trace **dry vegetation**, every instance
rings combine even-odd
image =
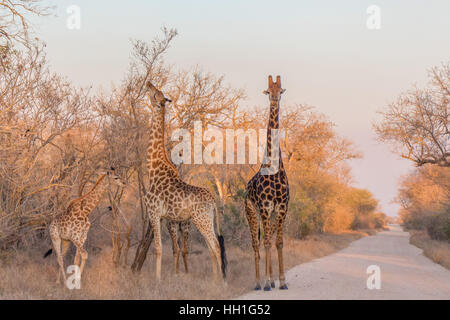
[[[0,21],[0,109],[0,298],[223,298],[237,295],[250,288],[254,277],[253,258],[249,249],[250,237],[243,210],[246,183],[260,165],[178,165],[179,173],[186,182],[207,188],[216,195],[223,213],[222,229],[227,243],[230,272],[228,288],[211,286],[205,273],[209,274],[209,258],[197,233],[193,233],[191,243],[192,274],[175,277],[171,275],[172,256],[169,244],[164,245],[164,275],[167,281],[156,285],[153,276],[152,250],[146,251],[151,232],[143,200],[148,180],[145,159],[151,115],[144,85],[149,79],[172,100],[166,111],[167,149],[171,150],[175,142],[170,140],[173,129],[184,129],[192,133],[194,121],[200,121],[203,128],[213,127],[219,130],[233,129],[266,128],[268,116],[267,105],[250,110],[243,106],[244,90],[227,85],[223,77],[202,71],[200,67],[184,69],[165,63],[164,57],[177,33],[174,29],[162,28],[162,34],[151,42],[133,41],[129,68],[121,81],[109,92],[93,92],[85,88],[79,88],[50,70],[42,43],[37,40],[29,41],[26,14],[46,14],[37,0],[27,2],[31,7],[14,20],[9,9],[1,12]],[[308,105],[282,105],[281,124],[286,137],[282,142],[284,162],[289,179],[291,199],[285,226],[287,267],[330,253],[343,247],[359,234],[344,231],[366,228],[381,228],[385,223],[385,215],[379,211],[378,202],[369,191],[353,187],[348,160],[362,157],[351,141],[337,134],[331,121]],[[92,225],[86,245],[89,256],[82,291],[69,291],[53,284],[57,265],[54,258],[43,260],[42,255],[50,246],[47,228],[50,221],[65,209],[70,200],[84,194],[95,181],[99,171],[113,165],[127,187],[110,190],[110,197],[100,204],[90,217]],[[147,255],[141,275],[131,276],[130,265]],[[19,1],[1,1],[14,7]],[[113,208],[112,215],[104,208],[108,205]]]
[[[176,276],[172,272],[172,256],[169,242],[164,243],[163,271],[161,284],[157,282],[154,275],[154,256],[151,249],[145,264],[139,274],[133,274],[128,267],[115,267],[111,260],[111,247],[107,246],[99,252],[91,252],[87,264],[87,268],[83,276],[81,290],[68,290],[54,283],[56,277],[57,265],[54,255],[44,260],[42,254],[48,247],[40,245],[16,252],[12,251],[4,254],[0,268],[0,299],[224,299],[238,296],[250,290],[254,284],[253,249],[249,246],[228,248],[229,273],[226,286],[211,284],[212,275],[210,258],[205,244],[196,244],[192,246],[190,260],[192,272],[187,275],[183,272]],[[364,232],[351,231],[338,234],[327,234],[311,236],[304,240],[288,239],[285,243],[285,261],[287,269],[299,264],[330,254],[345,247],[351,242],[368,234]],[[74,251],[66,257],[66,264],[73,261]],[[273,260],[275,269],[277,269],[276,259]]]
[[[450,144],[449,117],[450,95],[450,67],[449,62],[438,67],[432,68],[429,73],[429,85],[424,88],[415,88],[403,94],[382,113],[382,121],[374,126],[380,140],[389,142],[395,147],[395,151],[403,157],[412,161],[416,164],[417,168],[412,172],[401,179],[396,201],[402,206],[399,212],[400,219],[404,227],[411,232],[411,243],[423,249],[426,256],[448,268],[450,263]]]
[[[450,242],[444,241],[434,240],[430,238],[426,231],[410,230],[410,243],[422,249],[423,249],[423,254],[435,262],[438,263],[448,269],[450,269]]]

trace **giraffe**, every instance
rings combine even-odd
[[[167,220],[167,228],[169,232],[172,242],[173,253],[174,261],[174,273],[177,274],[179,273],[179,258],[180,250],[178,242],[177,233],[177,226],[180,230],[183,238],[183,247],[182,251],[183,261],[186,274],[189,270],[188,265],[188,244],[191,222],[190,220],[178,222],[170,220]]]
[[[146,83],[152,108],[152,122],[150,130],[150,139],[147,156],[147,166],[149,174],[149,186],[145,198],[145,202],[154,234],[156,258],[156,279],[161,280],[161,260],[162,254],[161,231],[161,219],[164,218],[172,222],[192,221],[205,239],[211,256],[214,279],[217,279],[217,273],[221,271],[224,279],[226,274],[226,262],[224,240],[220,232],[218,213],[214,197],[207,189],[190,185],[184,182],[173,164],[167,157],[164,138],[165,122],[165,113],[166,103],[172,101],[163,95],[161,91],[155,88],[151,82]],[[217,238],[214,229],[214,214],[216,216]]]
[[[63,264],[63,260],[71,242],[76,246],[76,253],[74,261],[74,265],[79,265],[79,261],[81,256],[80,277],[82,273],[88,256],[87,252],[83,247],[85,241],[90,227],[89,214],[95,209],[102,198],[106,190],[109,182],[119,186],[123,186],[121,179],[114,174],[114,168],[112,168],[101,174],[96,183],[90,191],[79,198],[72,200],[68,205],[66,210],[55,217],[50,224],[49,229],[50,235],[57,258],[60,270],[59,270],[56,283],[60,283],[60,277],[62,273],[65,284],[66,282],[66,276]],[[44,256],[44,258],[51,254],[53,250],[51,248]],[[113,208],[109,207],[110,211]]]
[[[276,239],[276,247],[278,252],[279,270],[280,289],[288,289],[286,284],[283,263],[283,225],[288,208],[289,196],[289,188],[287,176],[284,168],[281,156],[281,150],[279,150],[278,169],[277,173],[266,174],[262,173],[262,169],[267,167],[267,164],[262,164],[260,169],[247,184],[247,192],[245,200],[246,216],[249,225],[252,238],[252,244],[254,251],[256,282],[255,290],[261,290],[260,280],[259,263],[260,256],[259,253],[259,247],[260,235],[258,213],[262,222],[264,234],[264,244],[266,256],[266,279],[264,287],[264,291],[269,291],[276,286],[272,273],[271,258],[270,252],[272,243],[271,240],[274,230],[277,234]],[[266,157],[272,158],[273,144],[272,129],[279,129],[279,106],[281,95],[285,90],[281,88],[281,81],[278,75],[275,84],[271,75],[268,79],[268,89],[262,93],[269,95],[270,107],[270,112],[267,133],[267,142]]]

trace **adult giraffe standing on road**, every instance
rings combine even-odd
[[[246,200],[245,198],[246,216],[250,229],[255,258],[256,283],[255,290],[261,290],[260,280],[259,263],[260,256],[259,253],[259,223],[258,214],[261,218],[264,231],[264,244],[266,255],[266,278],[264,290],[268,291],[275,287],[274,279],[272,274],[271,257],[270,253],[272,242],[271,238],[275,230],[277,234],[276,239],[276,245],[278,253],[280,289],[287,289],[285,278],[283,262],[283,224],[288,210],[289,194],[289,188],[287,176],[283,165],[280,148],[275,148],[274,140],[277,138],[271,135],[279,128],[279,106],[281,95],[285,90],[281,88],[281,81],[278,75],[275,83],[270,75],[268,80],[268,90],[264,91],[265,94],[269,95],[270,107],[269,121],[267,131],[267,140],[266,159],[276,159],[275,168],[275,172],[271,172],[271,168],[272,164],[262,164],[260,169],[252,179],[248,182]]]
[[[164,138],[165,126],[165,113],[166,103],[172,101],[167,98],[148,81],[147,86],[152,107],[152,122],[150,130],[150,140],[148,148],[147,163],[149,174],[149,185],[145,200],[150,222],[154,231],[154,236],[156,256],[156,274],[158,281],[161,277],[161,262],[162,254],[161,231],[161,218],[177,222],[191,220],[205,239],[212,259],[214,279],[221,270],[224,278],[226,273],[226,263],[224,241],[220,233],[218,212],[214,197],[207,189],[190,185],[182,181],[174,165],[167,157]],[[218,236],[214,233],[214,215],[216,215],[216,220]]]

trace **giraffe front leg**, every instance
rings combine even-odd
[[[189,236],[191,223],[188,219],[188,221],[182,222],[181,225],[182,232],[183,238],[183,250],[182,252],[184,265],[185,267],[185,272],[188,273],[188,257],[189,249],[188,251],[189,243]]]
[[[275,288],[275,282],[273,274],[272,261],[271,254],[270,252],[269,262],[269,280],[271,288]],[[269,251],[271,250],[271,246],[269,249]],[[272,229],[273,231],[273,228]]]
[[[174,273],[177,274],[179,273],[179,257],[180,249],[178,244],[177,233],[177,229],[178,223],[174,221],[168,220],[167,223],[167,227],[172,240],[173,255],[174,261]]]
[[[254,207],[249,200],[246,200],[246,215],[247,221],[249,225],[250,230],[252,239],[252,245],[254,252],[255,271],[256,277],[256,282],[254,290],[261,290],[260,277],[259,262],[260,258],[259,249],[259,226],[257,213]]]
[[[76,252],[74,260],[74,265],[75,265],[79,266],[80,262],[80,251],[78,249],[77,247]]]
[[[58,285],[60,282],[60,277],[62,273],[64,280],[66,280],[66,276],[64,272],[63,259],[62,260],[61,247],[61,237],[60,239],[58,235],[57,237],[56,235],[51,237],[53,245],[57,258],[58,266],[59,264],[59,269],[56,282]]]
[[[62,239],[61,242],[62,247],[62,251],[61,256],[63,261],[69,247],[71,241]],[[59,285],[60,281],[61,273],[62,273],[64,277],[65,274],[63,269],[63,272],[58,272],[58,277],[57,282]]]
[[[150,213],[150,222],[152,226],[154,234],[155,247],[156,261],[156,277],[158,281],[161,279],[161,267],[162,251],[161,230],[161,220],[159,216],[151,215]]]
[[[284,290],[288,289],[287,285],[285,281],[284,267],[283,260],[283,225],[285,218],[286,212],[280,212],[277,217],[277,233],[276,244],[278,255],[279,267],[279,271],[280,289]]]
[[[266,276],[264,288],[265,291],[270,291],[271,289],[271,235],[271,231],[270,214],[267,212],[262,214],[262,220],[264,231],[264,240],[266,267]]]
[[[81,259],[80,272],[79,276],[81,281],[82,272],[83,273],[86,261],[88,257],[88,253],[84,248],[84,244],[87,238],[88,233],[90,226],[89,222],[82,228],[84,229],[78,238],[72,239],[72,241],[77,249],[77,253],[75,259],[77,259],[77,255],[82,258]]]
[[[88,255],[87,251],[83,248],[79,248],[81,257],[80,276],[80,278],[82,274],[85,266],[86,261],[88,257]]]

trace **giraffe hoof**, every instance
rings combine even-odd
[[[271,287],[274,288],[275,288],[275,281],[272,281],[271,283]]]
[[[261,285],[259,284],[257,284],[254,289],[256,291],[262,290],[261,289]]]
[[[289,287],[285,284],[284,284],[280,286],[280,290],[287,290],[288,288]]]
[[[264,288],[264,291],[271,291],[271,289],[270,285],[267,284]]]

